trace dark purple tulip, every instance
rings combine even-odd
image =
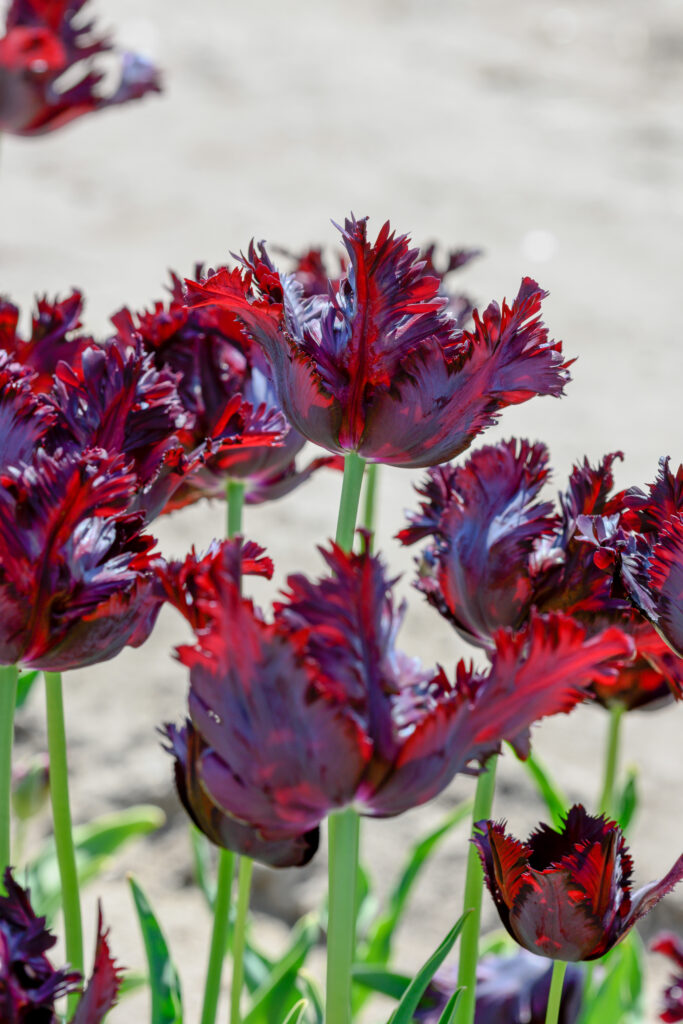
[[[673,651],[683,658],[683,464],[675,475],[670,471],[668,459],[662,459],[658,477],[647,495],[635,488],[626,495],[633,515],[629,524],[634,531],[625,543],[617,544],[621,552],[621,577],[629,597],[637,608],[650,620],[660,635]]]
[[[0,475],[0,664],[19,664],[58,672],[111,659],[126,645],[139,646],[151,632],[163,599],[154,566],[160,559],[149,551],[155,540],[142,532],[143,516],[127,511],[138,482],[119,460],[108,459],[101,453],[53,458],[38,449],[31,464],[5,467]]]
[[[653,952],[658,952],[670,958],[676,971],[663,994],[664,1007],[658,1018],[668,1024],[676,1024],[683,1021],[683,941],[676,935],[669,933],[659,933],[650,947]]]
[[[306,300],[295,277],[278,274],[263,247],[251,247],[242,272],[223,269],[200,284],[188,281],[188,299],[193,306],[217,305],[234,314],[265,351],[271,363],[278,398],[290,422],[308,439],[334,453],[356,452],[365,459],[407,467],[433,465],[454,457],[469,446],[475,436],[496,421],[502,408],[525,401],[537,394],[560,395],[569,377],[559,343],[551,342],[540,319],[541,289],[526,277],[512,306],[491,304],[481,316],[475,312],[473,332],[460,330],[444,310],[448,300],[440,294],[440,279],[430,274],[406,235],[396,236],[385,223],[375,243],[367,242],[367,221],[350,218],[341,232],[348,256],[348,271],[329,292]]]
[[[0,473],[5,467],[30,461],[37,447],[41,445],[57,419],[57,413],[44,396],[36,395],[33,390],[34,373],[17,363],[4,351],[0,350]]]
[[[476,971],[476,1000],[474,1024],[545,1024],[552,969],[547,960],[520,948],[514,955],[485,955],[480,958]],[[422,1024],[438,1024],[442,1013],[457,986],[457,967],[439,970],[430,985],[414,1018]],[[576,1024],[581,1010],[581,1000],[584,983],[583,973],[580,968],[570,965],[565,975],[559,1013],[558,1024]]]
[[[72,363],[59,363],[52,398],[59,411],[64,444],[79,449],[100,448],[130,460],[140,485],[132,507],[144,510],[148,522],[165,509],[180,487],[213,458],[255,447],[279,444],[284,426],[282,416],[262,405],[255,408],[236,393],[222,406],[220,418],[187,449],[183,441],[189,418],[178,393],[179,375],[166,368],[157,370],[150,355],[114,339],[103,347],[93,346],[80,353]]]
[[[91,337],[80,333],[83,299],[80,291],[75,291],[64,300],[49,300],[46,296],[37,299],[35,310],[33,314],[30,336],[23,338],[17,331],[19,315],[19,309],[7,300],[0,300],[0,346],[12,356],[13,360],[34,371],[32,385],[35,391],[44,393],[49,391],[52,385],[57,365],[61,360],[72,361],[85,349],[94,343]]]
[[[410,516],[410,525],[398,534],[405,545],[431,537],[422,559],[417,586],[432,605],[470,642],[491,651],[496,631],[501,628],[522,629],[534,609],[540,612],[560,611],[577,619],[591,634],[613,624],[636,642],[636,659],[607,681],[593,686],[594,696],[604,705],[618,702],[629,709],[660,704],[683,692],[683,662],[674,656],[646,620],[634,610],[623,594],[616,593],[594,544],[587,543],[583,530],[587,522],[609,523],[615,529],[631,515],[624,492],[613,494],[612,466],[619,453],[610,454],[595,468],[585,461],[573,469],[566,492],[559,498],[559,507],[539,498],[549,475],[547,448],[542,444],[513,440],[477,449],[465,464],[434,467],[418,490],[422,499],[419,511]]]
[[[3,1024],[58,1024],[62,1019],[55,1011],[54,1001],[81,988],[81,973],[66,968],[55,970],[45,954],[56,944],[56,939],[46,928],[46,918],[36,916],[30,902],[30,893],[13,881],[12,868],[7,868],[3,879],[7,896],[0,896],[0,1019]],[[99,907],[96,947],[92,974],[84,990],[70,1024],[100,1024],[115,1004],[122,979],[120,970],[113,960],[108,943],[108,932],[104,930],[101,909]]]
[[[435,796],[460,772],[486,760],[507,738],[524,756],[531,724],[543,716],[569,710],[585,696],[583,688],[593,676],[610,674],[614,659],[626,657],[629,645],[621,633],[609,630],[588,642],[580,625],[558,616],[533,621],[528,631],[516,636],[500,633],[490,673],[477,673],[460,662],[452,684],[441,669],[426,670],[394,647],[404,610],[395,608],[382,562],[368,553],[346,554],[335,546],[323,552],[330,574],[315,583],[300,575],[289,577],[285,600],[276,605],[271,623],[241,594],[239,562],[234,544],[214,549],[206,565],[195,559],[196,570],[188,563],[167,573],[167,591],[180,591],[175,601],[197,630],[197,647],[180,647],[179,658],[190,670],[190,725],[185,732],[167,731],[176,764],[180,795],[196,822],[211,821],[206,833],[270,863],[299,863],[313,854],[320,822],[332,811],[352,803],[368,816],[399,814]],[[261,842],[279,844],[272,858],[259,851]],[[288,845],[296,860],[282,860]]]
[[[125,308],[113,318],[119,339],[129,345],[141,345],[144,352],[150,355],[158,371],[175,374],[178,381],[178,393],[184,414],[183,428],[178,435],[188,455],[199,448],[206,438],[214,436],[224,417],[226,408],[239,398],[252,409],[262,411],[271,417],[282,415],[269,374],[268,364],[259,346],[244,336],[240,325],[231,314],[217,308],[189,310],[184,306],[180,281],[173,275],[172,300],[167,305],[157,302],[153,310],[133,316]],[[163,511],[168,512],[206,497],[224,498],[227,479],[244,481],[247,501],[252,504],[274,499],[294,489],[320,467],[333,463],[333,459],[316,459],[303,469],[297,465],[297,457],[305,443],[305,438],[283,421],[280,440],[275,443],[269,436],[261,443],[227,447],[208,453],[196,470],[188,474],[167,503]]]
[[[446,300],[445,311],[459,328],[463,327],[473,312],[473,306],[469,298],[461,292],[453,292],[445,280],[453,273],[465,266],[481,254],[481,250],[460,248],[448,251],[442,256],[437,254],[437,244],[431,243],[421,248],[419,258],[425,265],[425,271],[440,281],[440,293]],[[333,291],[337,291],[348,266],[348,260],[341,255],[334,270],[327,263],[320,248],[312,248],[301,255],[295,256],[286,250],[274,249],[276,253],[289,257],[288,271],[301,287],[303,298],[309,299],[328,294],[331,285]]]
[[[559,833],[543,823],[524,843],[505,833],[504,823],[483,820],[474,826],[481,833],[473,839],[481,859],[486,881],[503,924],[517,942],[530,951],[549,958],[572,962],[599,958],[626,936],[632,926],[683,879],[683,854],[664,878],[632,892],[632,862],[619,826],[603,817],[590,817],[581,805],[575,805],[569,812]]]
[[[81,980],[80,974],[67,968],[55,969],[45,954],[56,944],[56,939],[46,928],[45,918],[36,916],[29,899],[29,892],[17,884],[9,867],[5,872],[3,880],[7,896],[0,895],[0,1020],[5,1024],[57,1024],[58,1020],[54,1007],[55,1000],[79,988]]]
[[[128,51],[119,54],[119,81],[113,91],[104,92],[101,87],[105,75],[93,67],[93,59],[113,49],[111,41],[99,32],[93,22],[81,16],[88,0],[12,0],[7,13],[5,34],[0,39],[0,132],[27,136],[35,136],[57,129],[77,118],[105,107],[138,99],[150,91],[160,92],[158,71],[145,59]],[[68,73],[71,83],[65,87],[60,79]]]

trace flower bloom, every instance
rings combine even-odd
[[[251,247],[242,270],[221,270],[200,284],[188,280],[188,301],[192,306],[217,305],[233,313],[268,355],[279,400],[288,419],[306,438],[335,453],[356,452],[367,460],[407,467],[433,465],[454,457],[468,447],[476,435],[496,421],[501,409],[540,394],[560,395],[569,377],[559,343],[551,342],[539,316],[543,293],[535,282],[526,277],[512,306],[491,304],[482,315],[474,313],[474,330],[463,332],[445,310],[448,300],[440,294],[440,279],[430,274],[406,235],[396,236],[386,223],[374,244],[367,240],[367,220],[350,218],[341,231],[348,258],[348,271],[324,293],[306,299],[296,278],[278,273],[263,247]]]
[[[668,459],[661,459],[658,478],[646,494],[635,488],[627,492],[627,502],[631,511],[631,519],[625,525],[633,530],[625,543],[617,541],[617,546],[620,551],[621,578],[628,595],[637,609],[648,618],[666,643],[683,658],[683,464],[673,476]]]
[[[170,304],[156,303],[152,311],[133,315],[126,308],[113,317],[118,339],[129,345],[138,345],[150,356],[158,372],[174,373],[178,382],[178,394],[184,413],[183,427],[178,435],[188,456],[198,449],[207,437],[214,436],[225,416],[225,410],[241,398],[244,408],[253,409],[252,420],[259,414],[283,419],[280,440],[267,436],[259,443],[224,446],[208,453],[196,470],[187,474],[164,508],[166,513],[205,497],[224,498],[227,479],[244,481],[246,502],[253,504],[283,496],[309,478],[317,469],[335,462],[333,458],[316,459],[304,468],[297,466],[297,459],[306,439],[285,422],[277,402],[266,359],[260,347],[245,337],[240,325],[231,314],[215,308],[189,310],[184,304],[180,282],[174,274]],[[246,433],[253,429],[249,423]]]
[[[452,683],[441,669],[427,670],[394,647],[404,610],[395,608],[382,562],[368,553],[346,554],[334,545],[323,553],[330,573],[315,583],[300,575],[290,576],[284,602],[276,603],[271,623],[241,593],[237,546],[228,542],[212,550],[204,563],[165,570],[167,594],[187,616],[197,633],[197,645],[178,648],[179,659],[190,669],[189,722],[185,730],[167,729],[181,799],[212,839],[274,865],[304,863],[317,849],[319,824],[331,812],[350,804],[371,817],[399,814],[436,796],[456,775],[497,752],[503,738],[513,743],[523,757],[528,750],[530,724],[547,715],[569,710],[584,697],[583,687],[596,675],[609,675],[614,659],[626,657],[630,643],[611,629],[587,642],[582,627],[559,615],[535,620],[519,635],[500,633],[489,673],[478,673],[461,662]]]
[[[79,291],[75,291],[64,299],[49,300],[47,296],[38,298],[32,319],[30,336],[23,338],[18,332],[19,309],[7,299],[0,299],[0,347],[6,351],[14,361],[33,371],[32,386],[38,392],[47,393],[51,388],[58,363],[63,360],[70,362],[86,348],[93,344],[92,337],[80,333],[83,298]]]
[[[632,926],[683,879],[683,854],[664,878],[632,892],[632,862],[619,826],[603,817],[591,817],[580,804],[569,811],[561,831],[557,832],[543,823],[524,843],[507,834],[503,823],[483,820],[474,826],[481,832],[473,840],[479,852],[487,884],[503,924],[515,940],[526,949],[552,959],[567,961],[593,960],[600,957],[626,936]]]
[[[0,1019],[8,1024],[57,1024],[59,1018],[55,1011],[54,1001],[80,988],[81,974],[67,968],[55,969],[45,953],[56,944],[56,939],[45,927],[45,918],[37,917],[31,905],[29,892],[16,883],[8,867],[3,878],[7,896],[0,896]],[[93,973],[70,1024],[99,1024],[114,1005],[121,982],[120,973],[112,958],[100,911]]]
[[[464,465],[434,467],[419,489],[421,505],[399,537],[405,545],[432,538],[422,557],[417,585],[432,605],[470,642],[491,650],[495,633],[501,628],[522,629],[532,611],[561,611],[580,621],[592,633],[612,623],[636,642],[636,658],[611,679],[593,686],[594,697],[606,706],[617,701],[628,709],[665,702],[683,691],[683,662],[673,655],[649,623],[631,605],[624,595],[615,594],[611,579],[582,533],[582,526],[594,516],[614,525],[629,514],[625,493],[613,494],[613,463],[620,453],[609,454],[595,468],[586,461],[574,468],[558,507],[538,498],[549,474],[547,448],[542,444],[513,440],[477,449]]]
[[[93,59],[112,50],[112,43],[97,31],[93,22],[81,17],[88,0],[12,0],[7,13],[5,34],[0,39],[0,131],[18,135],[33,136],[52,131],[87,113],[140,98],[150,91],[160,92],[158,71],[145,59],[128,51],[120,55],[119,84],[108,95],[101,90],[104,75],[93,67]],[[68,72],[72,84],[64,87],[59,79]]]
[[[447,251],[443,257],[437,254],[437,245],[431,242],[420,250],[419,259],[424,264],[426,273],[439,279],[439,292],[446,300],[444,310],[454,322],[454,326],[462,328],[473,312],[473,306],[469,298],[461,292],[452,291],[446,280],[450,275],[465,266],[481,254],[481,250],[460,248]],[[297,257],[285,250],[276,250],[289,258],[288,272],[301,287],[303,299],[310,299],[327,294],[331,285],[333,292],[337,291],[348,266],[348,259],[340,256],[336,273],[327,265],[321,248],[312,248]]]
[[[683,941],[675,935],[668,933],[659,933],[650,947],[653,952],[660,953],[668,957],[674,964],[676,971],[664,993],[664,1007],[658,1018],[668,1024],[674,1024],[683,1020]]]
[[[81,667],[114,657],[126,645],[139,646],[150,634],[163,599],[154,567],[160,558],[150,552],[155,540],[142,532],[143,516],[127,510],[138,481],[120,462],[98,453],[52,457],[38,449],[31,463],[3,467],[0,477],[0,664],[18,664],[55,671]]]
[[[545,1024],[552,969],[546,959],[520,948],[514,955],[483,955],[478,962],[476,970],[476,998],[474,1024]],[[457,968],[440,968],[429,986],[414,1018],[422,1024],[438,1024],[449,999],[457,987]],[[559,1013],[558,1024],[575,1024],[579,1017],[584,979],[580,968],[571,965],[565,975]]]
[[[54,1012],[55,1000],[78,988],[81,978],[80,974],[67,968],[55,969],[45,954],[57,941],[45,928],[45,919],[36,917],[29,901],[29,893],[14,881],[10,870],[6,869],[4,883],[8,896],[0,896],[0,1020],[21,1024],[40,1019],[52,1024],[58,1020]]]

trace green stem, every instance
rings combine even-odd
[[[327,953],[326,1024],[351,1024],[351,970],[353,961],[356,903],[356,887],[359,831],[359,818],[355,811],[348,809],[330,815],[328,819],[329,869],[329,898]]]
[[[359,816],[352,808],[330,814],[328,821],[328,894],[327,969],[325,1024],[351,1024],[351,970],[355,949],[356,894],[359,839]],[[352,549],[364,471],[365,461],[353,452],[345,456],[344,473],[335,541],[345,552]]]
[[[458,979],[458,987],[463,988],[456,1010],[453,1024],[472,1024],[474,1018],[476,995],[476,971],[478,956],[480,923],[483,891],[483,872],[476,847],[470,842],[468,853],[464,897],[463,910],[470,913],[461,932]],[[496,763],[498,755],[494,755],[488,761],[485,769],[478,778],[472,820],[473,824],[481,820],[490,818],[495,788]]]
[[[599,809],[601,813],[610,816],[614,813],[613,803],[614,799],[614,789],[618,764],[620,732],[621,721],[624,711],[623,704],[613,704],[609,711],[609,721],[607,745],[605,754],[604,777],[602,793],[600,798]]]
[[[241,481],[235,480],[229,480],[226,486],[227,512],[227,535],[229,539],[241,532],[242,524],[242,513],[244,501],[245,485]]]
[[[337,523],[336,542],[343,550],[348,552],[352,550],[362,483],[365,465],[365,461],[355,453],[350,453],[345,456],[343,482]]]
[[[50,787],[55,841],[61,884],[67,960],[74,969],[83,973],[84,967],[81,913],[78,880],[72,831],[68,781],[67,749],[65,731],[61,673],[44,672],[46,697]],[[78,998],[78,993],[68,996],[68,1018],[73,1014]]]
[[[234,855],[231,851],[220,849],[218,859],[216,894],[214,904],[214,917],[201,1020],[201,1024],[214,1024],[216,1015],[220,990],[222,969],[227,947],[229,931],[229,917],[234,867]]]
[[[244,956],[246,940],[246,923],[248,915],[253,862],[250,858],[241,857],[239,863],[237,908],[233,936],[233,971],[231,993],[230,1024],[241,1024],[240,1005],[244,974]]]
[[[363,520],[363,526],[374,535],[375,527],[378,477],[379,467],[377,463],[372,463],[367,466],[367,471],[365,475],[365,486]]]
[[[2,879],[6,868],[11,864],[10,842],[11,824],[12,754],[18,671],[15,666],[0,666],[0,893],[4,891]]]
[[[545,1020],[545,1024],[558,1024],[560,1007],[563,989],[564,977],[567,965],[565,961],[555,960],[553,964],[553,968],[552,977]]]

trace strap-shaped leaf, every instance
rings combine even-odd
[[[525,760],[519,759],[520,763],[524,766],[535,785],[551,816],[553,826],[557,829],[561,828],[569,809],[569,803],[564,794],[541,762],[532,751]]]
[[[284,1024],[300,1024],[308,1004],[306,999],[300,999],[288,1014],[283,1023]]]
[[[153,805],[141,805],[105,815],[85,825],[76,826],[73,831],[79,887],[83,886],[100,875],[114,855],[125,845],[135,839],[155,831],[164,824],[165,816],[161,809]],[[46,916],[49,922],[61,907],[61,886],[54,843],[54,839],[49,839],[27,867],[27,876],[32,895],[32,902],[38,913]]]
[[[243,1024],[270,1024],[292,1008],[291,1004],[297,993],[296,984],[298,972],[303,965],[308,954],[318,940],[320,930],[317,915],[307,915],[298,922],[293,932],[292,939],[288,950],[275,964],[263,983],[254,993],[249,1011],[245,1017]]]
[[[128,877],[142,934],[148,963],[149,976],[152,1000],[150,1024],[183,1024],[182,997],[179,976],[176,968],[171,959],[167,943],[160,926],[145,895],[133,878]]]
[[[453,1024],[455,1017],[455,1010],[463,988],[461,987],[456,989],[450,998],[441,1015],[438,1024]]]
[[[469,911],[463,914],[434,953],[428,958],[406,990],[398,1006],[390,1018],[389,1024],[411,1024],[412,1019],[422,997],[434,975],[452,949],[461,932],[468,915]]]
[[[401,920],[410,895],[422,869],[441,841],[463,820],[469,820],[472,810],[472,801],[460,805],[452,812],[435,828],[414,845],[410,852],[400,876],[390,896],[388,910],[375,923],[369,934],[368,941],[362,959],[369,964],[386,964],[389,960],[394,933]]]
[[[40,674],[40,670],[34,670],[26,672],[20,672],[17,683],[16,706],[17,711],[25,704],[32,689],[37,679]]]

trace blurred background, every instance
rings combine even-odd
[[[456,281],[480,305],[514,295],[525,273],[550,290],[545,320],[577,363],[564,400],[539,399],[506,412],[486,441],[515,434],[548,442],[554,459],[554,490],[562,487],[573,460],[622,448],[626,460],[616,469],[619,486],[651,481],[660,455],[683,456],[680,276],[683,247],[683,7],[679,0],[550,3],[545,0],[394,0],[233,4],[212,0],[188,5],[161,0],[92,0],[92,9],[122,45],[148,53],[164,70],[165,95],[89,118],[37,140],[3,137],[0,153],[0,290],[19,304],[27,321],[35,294],[84,290],[87,330],[102,337],[110,315],[125,304],[136,310],[163,296],[168,268],[190,274],[195,262],[222,263],[256,236],[298,252],[315,243],[332,251],[338,242],[330,219],[370,215],[372,236],[386,219],[421,243],[482,248],[483,253]],[[154,727],[184,714],[186,679],[170,655],[184,628],[169,610],[144,648],[65,680],[76,820],[142,800],[160,804],[169,816],[166,828],[128,853],[99,885],[115,951],[126,966],[142,967],[142,951],[122,878],[131,869],[148,889],[182,969],[188,1022],[197,1019],[210,922],[192,881],[186,822],[173,792],[170,761],[160,748]],[[683,800],[681,790],[683,707],[628,715],[624,764],[640,764],[641,809],[631,836],[638,883],[663,873],[683,849]],[[321,571],[315,545],[332,535],[341,480],[322,474],[278,504],[246,511],[245,532],[268,547],[279,570],[274,585],[253,584],[259,600],[267,603],[290,571]],[[450,668],[462,652],[449,629],[410,588],[413,551],[401,551],[392,539],[415,500],[411,487],[420,474],[386,469],[380,479],[380,546],[410,601],[404,649]],[[460,912],[464,830],[444,847],[419,889],[399,946],[399,964],[413,968],[427,956]],[[536,729],[537,749],[563,781],[570,797],[596,801],[606,717],[597,707]],[[262,940],[277,949],[297,915],[314,905],[325,884],[323,851],[305,872],[258,872],[254,902]],[[474,788],[463,778],[433,804],[394,821],[364,826],[365,858],[381,888],[398,868],[410,841]],[[222,506],[203,504],[154,524],[164,553],[180,555],[225,530]],[[494,811],[521,832],[534,825],[543,811],[522,771],[506,757]],[[36,693],[23,721],[20,751],[41,748],[44,713]],[[683,929],[683,895],[677,894],[648,919],[648,932],[665,924]],[[146,1018],[144,995],[111,1014],[112,1024]],[[498,925],[487,902],[486,922]]]

